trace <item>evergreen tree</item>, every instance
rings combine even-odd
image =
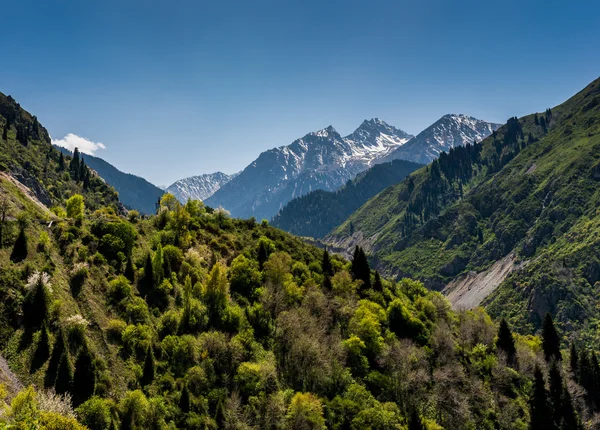
[[[141,382],[142,386],[150,385],[154,379],[155,375],[155,365],[153,352],[151,347],[149,347],[146,354]]]
[[[85,178],[87,171],[87,167],[85,163],[84,158],[85,157],[81,156],[79,165],[79,169],[78,176],[79,180],[83,182]]]
[[[47,287],[45,286],[41,274],[35,285],[33,285],[27,294],[24,301],[23,307],[25,324],[28,329],[38,329],[42,327],[49,317],[50,309],[50,299]]]
[[[555,327],[552,317],[549,313],[547,313],[544,320],[542,331],[542,345],[546,361],[549,362],[553,359],[560,361],[562,359],[560,351],[560,339]]]
[[[64,394],[72,391],[73,370],[68,355],[67,351],[63,351],[58,368],[55,384],[56,393],[60,394]]]
[[[556,427],[560,426],[562,419],[561,415],[562,409],[563,382],[561,373],[556,361],[552,361],[549,370],[548,374],[549,378],[549,385],[550,403],[552,407],[552,411],[554,415],[554,420]]]
[[[8,133],[10,129],[10,122],[7,120],[4,127],[3,132],[2,139],[5,141],[9,140],[8,139]]]
[[[25,232],[25,228],[23,225],[20,227],[19,234],[15,242],[13,248],[10,258],[12,262],[17,263],[22,261],[26,259],[28,254],[27,245],[27,237]]]
[[[574,407],[571,396],[567,388],[566,384],[563,384],[562,399],[560,417],[561,415],[562,420],[560,424],[560,430],[577,430],[582,429],[582,427]]]
[[[152,265],[153,274],[154,282],[153,280],[155,286],[160,285],[164,278],[164,268],[163,253],[161,244],[158,244],[156,251],[153,258]]]
[[[539,119],[537,113],[535,113],[534,117],[534,121],[535,125],[539,125]]]
[[[62,356],[66,350],[66,344],[64,335],[61,329],[56,336],[54,344],[52,349],[52,353],[50,359],[46,372],[44,383],[45,387],[48,388],[54,386],[57,376],[59,366]]]
[[[322,271],[324,275],[333,276],[333,267],[331,263],[329,254],[327,250],[328,249],[325,249],[323,255],[322,263],[321,268],[322,266]]]
[[[323,288],[327,291],[331,291],[332,289],[332,284],[331,279],[329,275],[325,275],[324,278],[323,284]]]
[[[552,411],[549,401],[544,379],[542,372],[537,365],[534,372],[534,381],[533,392],[530,401],[530,420],[529,429],[532,430],[556,430],[555,429]]]
[[[577,375],[578,371],[579,358],[577,350],[574,343],[571,343],[570,350],[570,368],[573,374],[573,375]]]
[[[373,287],[374,290],[378,292],[383,292],[383,287],[380,275],[379,275],[378,271],[375,271]]]
[[[65,163],[64,156],[62,152],[60,152],[58,163],[58,171],[64,171],[65,169]]]
[[[179,402],[179,409],[184,413],[188,413],[190,409],[190,400],[188,388],[187,389],[187,384],[184,383]]]
[[[93,396],[95,390],[96,374],[92,355],[86,345],[81,350],[77,358],[75,365],[75,370],[73,378],[73,383],[72,392],[74,405],[78,406]]]
[[[154,286],[154,279],[152,258],[149,252],[146,257],[143,276],[140,279],[140,293],[143,295],[147,295],[153,290]]]
[[[366,255],[363,249],[357,246],[355,248],[354,255],[351,266],[351,272],[354,279],[363,281],[362,289],[366,290],[371,288],[370,275],[370,269]]]
[[[504,352],[507,356],[508,364],[512,365],[515,363],[516,355],[516,350],[513,335],[505,319],[503,317],[500,322],[498,331],[496,344],[496,348]]]
[[[126,266],[124,274],[127,279],[132,283],[136,282],[135,281],[135,270],[132,259],[131,255],[129,254],[127,258]]]
[[[83,179],[83,186],[84,190],[88,190],[90,186],[90,173],[89,169],[86,168],[86,172]]]
[[[36,349],[32,358],[31,367],[31,372],[34,372],[42,366],[50,356],[50,341],[46,323],[44,322],[42,326],[39,340]]]
[[[72,179],[76,181],[79,181],[80,164],[80,153],[78,149],[79,148],[75,148],[73,154],[69,167]]]
[[[257,258],[259,265],[259,270],[262,271],[264,267],[264,263],[267,261],[268,257],[268,251],[267,251],[265,243],[262,241],[260,241],[258,250],[258,254]]]
[[[426,428],[416,408],[412,408],[408,420],[408,430],[426,430]]]

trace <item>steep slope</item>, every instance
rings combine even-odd
[[[369,249],[374,263],[386,273],[396,276],[412,276],[426,280],[431,288],[440,288],[462,273],[469,271],[481,272],[511,253],[526,263],[510,274],[484,302],[493,313],[509,316],[521,329],[538,327],[545,312],[550,311],[571,328],[584,329],[584,321],[596,321],[599,313],[594,292],[600,279],[600,260],[598,252],[600,185],[600,81],[596,80],[582,91],[561,105],[542,113],[511,120],[479,145],[456,148],[396,186],[386,190],[359,209],[327,240],[350,249],[357,242]]]
[[[357,209],[369,199],[386,188],[399,182],[422,165],[404,160],[395,160],[391,162],[376,165],[362,173],[338,190],[332,191],[317,190],[292,200],[273,218],[272,225],[297,235],[318,238],[322,238],[343,222]]]
[[[156,204],[164,193],[164,191],[139,176],[123,172],[104,160],[94,156],[85,154],[83,157],[87,165],[94,170],[110,185],[119,193],[119,199],[127,208],[137,210],[143,214],[153,214],[156,210]],[[71,152],[64,148],[56,147],[66,155],[72,155]]]
[[[288,145],[264,152],[235,178],[223,186],[212,196],[206,200],[207,204],[214,207],[221,206],[230,211],[234,216],[247,217],[253,216],[259,219],[270,219],[290,200],[314,190],[320,189],[333,191],[372,165],[375,161],[388,155],[391,151],[407,142],[411,136],[377,119],[366,121],[352,134],[343,138],[330,126],[317,132],[310,133]]]
[[[236,175],[228,175],[221,172],[215,172],[215,173],[199,175],[186,178],[176,181],[164,190],[174,195],[181,203],[185,203],[188,199],[199,200],[203,201],[209,198],[225,184],[231,180]]]
[[[459,146],[463,146],[469,143],[479,142],[490,135],[495,130],[499,128],[500,124],[491,123],[468,116],[460,114],[449,114],[444,116],[401,147],[393,151],[389,156],[385,157],[382,161],[388,161],[396,159],[401,159],[413,161],[418,163],[427,164],[434,160],[443,152],[447,152],[452,148]]]

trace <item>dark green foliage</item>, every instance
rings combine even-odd
[[[552,430],[556,429],[554,424],[552,407],[549,401],[544,379],[541,369],[536,366],[534,373],[534,381],[533,392],[530,401],[530,421],[529,430]]]
[[[96,383],[96,374],[95,367],[92,355],[87,346],[82,347],[75,363],[75,371],[73,377],[72,393],[74,405],[77,406],[81,404],[93,396]]]
[[[187,386],[187,384],[184,384],[182,391],[180,395],[179,404],[178,402],[179,410],[183,413],[188,413],[190,410],[190,399],[189,392]]]
[[[43,283],[42,278],[43,274],[40,274],[37,281],[30,289],[25,298],[23,305],[23,310],[26,327],[30,330],[36,330],[41,328],[45,323],[49,317],[50,299],[47,287]]]
[[[62,356],[66,353],[66,344],[64,335],[61,329],[56,335],[53,347],[52,352],[44,380],[44,384],[46,388],[53,387],[56,381],[59,367]]]
[[[562,421],[561,411],[562,413],[563,391],[563,379],[556,361],[551,362],[548,373],[549,385],[549,395],[550,403],[554,416],[554,422],[556,427],[559,427]]]
[[[264,267],[264,263],[267,261],[268,257],[268,252],[265,243],[262,241],[260,241],[258,249],[258,253],[257,260],[259,264],[259,270],[261,270],[262,271]]]
[[[32,358],[30,372],[34,372],[43,366],[43,365],[50,356],[50,341],[46,323],[44,322],[41,329],[40,337],[35,350],[34,354]]]
[[[333,271],[333,267],[330,260],[330,256],[326,248],[323,253],[323,257],[321,265],[322,272],[323,274],[331,277],[334,273]]]
[[[153,267],[152,258],[150,253],[148,253],[145,260],[144,271],[142,276],[139,281],[139,290],[142,295],[147,295],[151,293],[154,288],[154,283],[155,279],[153,271]]]
[[[13,248],[10,258],[12,262],[17,263],[22,261],[27,258],[28,253],[27,244],[27,237],[25,231],[25,227],[21,226],[19,233],[15,242]]]
[[[155,375],[155,370],[154,355],[151,347],[149,347],[145,358],[142,377],[141,380],[141,385],[144,386],[151,384],[154,379]]]
[[[555,327],[552,317],[548,312],[545,317],[542,330],[542,345],[546,361],[550,361],[553,359],[558,361],[562,360],[560,349],[560,339]]]
[[[408,430],[426,430],[426,428],[422,421],[422,420],[417,409],[416,408],[412,408],[411,412],[408,418]]]
[[[125,277],[132,283],[136,282],[135,281],[135,269],[131,255],[128,255],[127,258],[126,267],[124,273]]]
[[[389,186],[399,183],[408,175],[423,165],[404,160],[395,160],[388,163],[379,164],[360,174],[337,191],[316,190],[290,201],[273,219],[273,225],[300,236],[307,236],[317,238],[323,238],[333,229],[342,223],[356,210],[369,199]]]
[[[579,355],[574,343],[571,343],[570,350],[570,368],[573,374],[577,376],[579,369]]]
[[[58,171],[60,171],[61,172],[65,170],[65,163],[64,156],[62,152],[60,152],[60,154],[58,164]]]
[[[364,250],[360,247],[356,245],[352,261],[351,271],[353,279],[362,281],[361,289],[367,290],[371,288],[370,269],[368,261]]]
[[[505,353],[509,364],[514,365],[516,357],[516,350],[513,335],[504,317],[500,322],[497,336],[496,347]]]
[[[563,388],[561,404],[561,409],[559,414],[561,418],[560,427],[561,430],[579,430],[583,428],[581,424],[578,416],[575,410],[571,396],[567,388],[566,384],[563,384]]]
[[[69,165],[69,169],[71,176],[75,181],[79,181],[80,167],[80,153],[78,149],[79,148],[75,148],[72,158]]]
[[[72,391],[73,385],[73,371],[71,363],[67,352],[65,351],[62,355],[59,362],[58,369],[54,386],[57,393],[60,394],[64,394]]]
[[[373,286],[373,290],[377,292],[383,292],[383,287],[382,283],[381,278],[378,271],[375,271]]]

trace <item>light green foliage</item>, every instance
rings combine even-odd
[[[287,418],[288,424],[291,428],[304,429],[325,429],[325,421],[323,415],[323,408],[319,399],[310,393],[296,393],[292,399],[288,409]]]
[[[66,213],[68,217],[77,220],[83,220],[85,208],[83,195],[76,194],[67,200],[66,205]]]

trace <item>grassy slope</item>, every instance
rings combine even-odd
[[[595,315],[594,284],[598,279],[597,241],[589,238],[585,241],[574,240],[584,232],[596,238],[599,185],[597,177],[600,148],[600,81],[597,80],[563,104],[552,109],[552,120],[546,137],[531,115],[519,119],[525,138],[530,133],[542,139],[527,146],[497,173],[491,174],[484,162],[474,166],[477,172],[464,187],[464,198],[451,201],[440,214],[404,238],[399,231],[399,224],[414,193],[409,195],[407,181],[386,190],[359,209],[331,238],[339,243],[348,240],[351,227],[364,235],[363,243],[369,245],[375,262],[388,273],[428,279],[431,286],[439,286],[465,270],[480,270],[514,250],[523,258],[532,260],[529,267],[506,282],[490,300],[490,309],[495,313],[507,313],[524,328],[528,324],[537,327],[544,312],[553,311],[563,323],[581,326],[587,316]],[[429,167],[412,174],[416,192],[428,180]],[[483,141],[482,160],[489,159],[495,151],[493,136]],[[555,283],[536,282],[535,278],[550,268]],[[502,311],[507,303],[511,303],[510,312]],[[512,288],[524,283],[529,287],[520,289]],[[555,266],[564,259],[566,268]],[[507,130],[505,126],[499,130],[499,137]],[[483,234],[483,243],[478,238],[479,229]]]

